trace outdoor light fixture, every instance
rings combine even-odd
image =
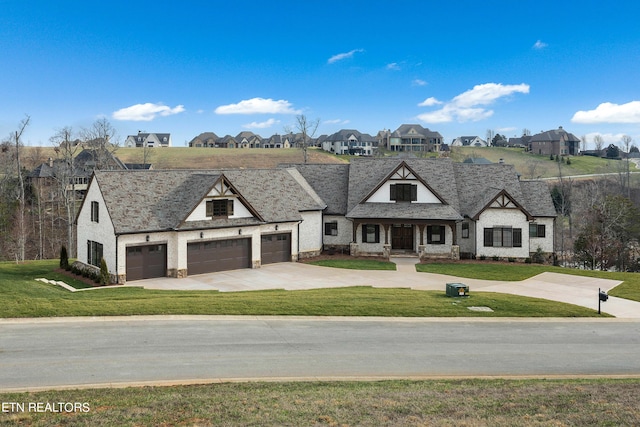
[[[276,223],[275,228],[276,232],[278,230],[278,226]]]
[[[203,232],[200,232],[200,238],[203,238],[204,234]]]
[[[240,228],[238,231],[239,236],[240,235],[242,234],[242,230]]]
[[[145,238],[148,243],[150,239],[150,236],[148,235],[146,235],[146,238]]]

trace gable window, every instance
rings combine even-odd
[[[233,215],[233,200],[227,199],[215,199],[206,201],[206,217],[228,217]]]
[[[433,225],[431,226],[427,226],[427,244],[445,244],[445,227],[440,225]]]
[[[463,222],[462,225],[462,238],[469,238],[469,223]]]
[[[404,201],[408,202],[417,200],[417,185],[413,184],[390,184],[390,200],[399,201]]]
[[[99,222],[99,203],[96,201],[92,201],[91,204],[91,221],[96,223]]]
[[[328,236],[337,236],[338,234],[338,226],[337,222],[327,222],[326,224],[325,222],[325,227],[324,234]]]
[[[545,237],[546,235],[546,228],[544,224],[530,223],[529,228],[529,236],[532,237]]]
[[[380,238],[379,225],[375,224],[362,224],[362,243],[380,243]]]
[[[496,227],[492,228],[484,228],[484,247],[522,247],[522,229],[518,228],[504,227]]]
[[[87,243],[87,263],[95,266],[100,267],[100,263],[103,256],[103,245],[100,243],[88,240]]]

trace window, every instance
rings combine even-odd
[[[529,228],[529,236],[532,237],[545,237],[546,235],[546,229],[544,224],[530,223]]]
[[[520,228],[502,227],[496,227],[492,228],[484,228],[484,247],[522,247],[522,231]]]
[[[227,199],[217,199],[206,201],[206,217],[228,217],[233,215],[233,200]]]
[[[362,243],[379,243],[380,241],[379,225],[367,224],[362,224]]]
[[[91,221],[96,223],[99,222],[99,203],[96,201],[92,201],[91,204]]]
[[[88,240],[87,243],[87,260],[88,264],[100,267],[100,263],[103,256],[103,245],[100,243]]]
[[[338,234],[338,227],[337,222],[327,222],[326,224],[325,222],[325,227],[324,234],[328,236],[337,236]]]
[[[445,244],[445,227],[438,225],[434,225],[432,226],[427,226],[427,244]]]
[[[469,238],[469,223],[462,223],[462,238]]]
[[[390,184],[390,200],[399,201],[417,201],[417,185],[411,184]]]

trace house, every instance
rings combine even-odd
[[[256,268],[268,263],[296,260],[300,257],[316,255],[322,250],[322,240],[319,231],[325,206],[296,170],[277,169],[273,170],[194,171],[159,170],[113,171],[95,171],[77,218],[78,259],[89,265],[99,266],[102,258],[106,261],[113,282],[120,283],[138,279],[167,276],[176,277],[239,268]]]
[[[451,146],[462,146],[483,147],[487,147],[488,145],[486,141],[477,136],[460,136],[452,141]]]
[[[513,166],[502,164],[475,164],[455,163],[448,159],[355,159],[348,165],[332,165],[323,173],[320,165],[298,165],[297,168],[327,205],[323,222],[325,246],[348,250],[354,255],[376,255],[387,256],[395,252],[407,252],[424,258],[437,257],[500,257],[525,259],[540,248],[547,256],[554,252],[553,232],[555,212],[547,185],[539,181],[520,181]]]
[[[217,143],[220,138],[213,132],[204,132],[199,135],[195,137],[189,142],[188,146],[191,147],[199,147],[197,148],[204,147],[213,148],[217,147]]]
[[[289,139],[289,135],[274,134],[270,138],[263,140],[262,148],[290,148],[291,144]]]
[[[171,137],[170,133],[146,133],[139,131],[137,135],[129,135],[125,141],[124,146],[129,148],[140,147],[171,147]]]
[[[393,132],[387,131],[382,131],[378,133],[379,143],[383,145],[390,151],[403,152],[436,152],[441,151],[441,146],[443,138],[440,133],[431,131],[428,129],[416,124],[403,124]]]
[[[325,138],[323,138],[321,147],[325,151],[341,155],[345,154],[369,156],[373,155],[373,147],[375,143],[375,138],[368,134],[363,134],[356,130],[348,129],[343,129]]]
[[[561,125],[558,129],[546,131],[531,136],[528,142],[528,149],[532,154],[561,156],[568,155],[579,155],[580,139],[574,135],[565,131]]]
[[[238,134],[235,138],[237,142],[237,148],[262,148],[262,137],[253,133],[249,131],[243,131]]]
[[[525,259],[539,249],[547,255],[553,254],[555,212],[547,184],[537,181],[520,181],[513,166],[502,164],[464,164],[445,159],[356,158],[349,164],[305,164],[266,170],[182,171],[95,171],[77,218],[78,260],[96,267],[104,256],[114,281],[123,282],[142,278],[166,276],[177,277],[236,268],[257,268],[267,263],[293,261],[318,254],[324,249],[339,250],[360,256],[389,256],[395,253],[413,254],[422,258],[496,257]]]

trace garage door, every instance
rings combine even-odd
[[[149,245],[143,246],[127,247],[126,252],[126,279],[127,281],[166,276],[167,260],[167,247],[165,243],[160,245]]]
[[[291,234],[289,233],[282,234],[266,235],[261,236],[261,265],[280,262],[291,262]]]
[[[187,253],[188,275],[208,273],[229,270],[247,268],[251,267],[250,238],[243,238],[241,239],[235,239],[212,241],[189,243],[187,247]]]

